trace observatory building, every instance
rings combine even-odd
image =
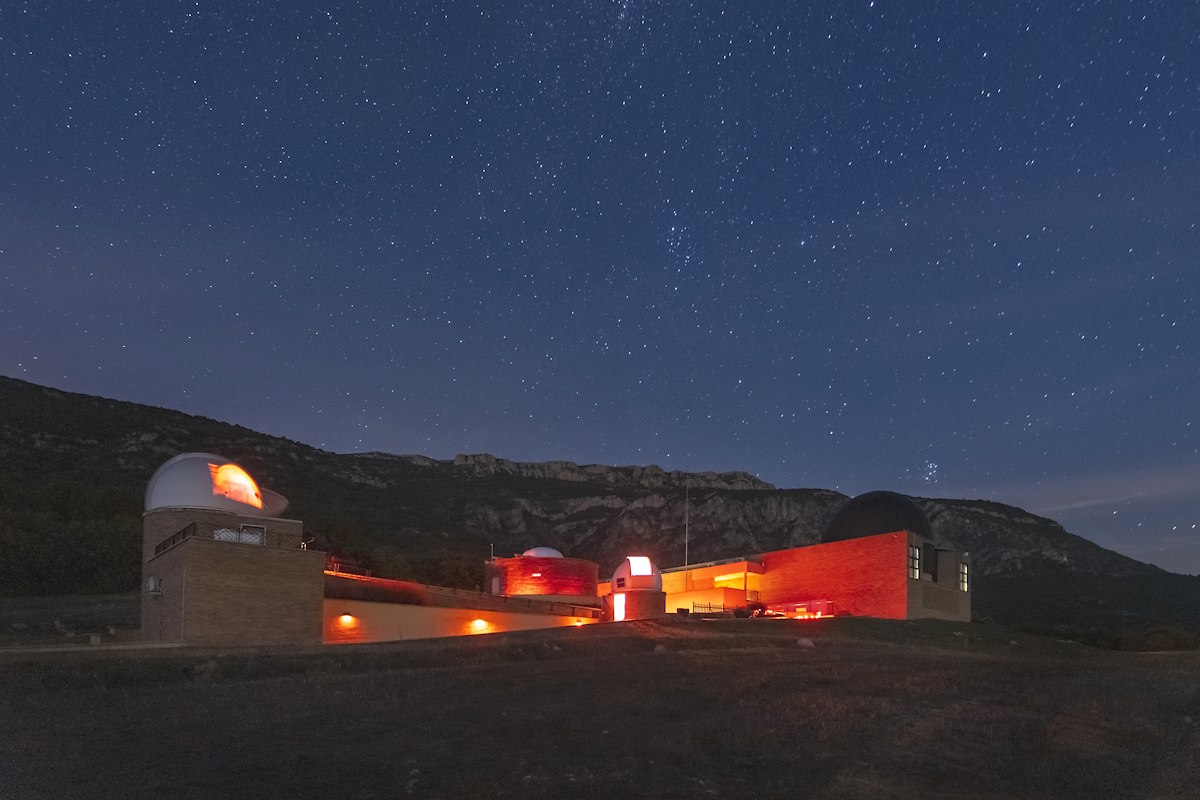
[[[758,613],[794,617],[853,615],[898,619],[932,617],[969,622],[972,609],[969,554],[934,546],[929,518],[912,499],[890,492],[871,492],[849,500],[826,527],[818,544],[661,570],[644,554],[624,557],[608,581],[599,582],[596,562],[568,557],[551,547],[535,547],[513,557],[485,561],[485,589],[472,591],[373,577],[326,561],[324,552],[306,549],[301,521],[283,517],[288,500],[264,487],[230,459],[207,453],[184,453],[165,462],[150,479],[145,496],[140,634],[145,641],[208,645],[338,644],[464,635],[650,618],[671,613]]]
[[[932,540],[931,524],[923,510],[912,499],[897,493],[876,490],[849,500],[826,527],[818,544],[663,570],[662,579],[668,613],[747,608],[791,616],[855,615],[894,619],[936,618],[963,621],[971,620],[970,558],[968,553],[937,547]],[[611,589],[602,583],[600,593]]]
[[[282,518],[288,500],[260,486],[245,470],[224,457],[206,453],[185,453],[168,460],[153,475],[146,490],[143,529],[141,630],[143,640],[207,644],[317,644],[321,642],[323,553],[304,549],[301,521]]]
[[[476,634],[599,622],[601,614],[597,590],[597,564],[567,557],[549,548],[534,548],[521,557],[497,561],[519,563],[519,568],[492,565],[504,591],[494,595],[346,573],[321,552],[305,548],[302,521],[281,517],[288,505],[286,498],[261,486],[248,472],[225,457],[207,453],[185,453],[168,460],[152,475],[145,494],[141,602],[141,638],[146,641],[204,645],[337,644]]]
[[[494,558],[485,563],[485,583],[488,593],[499,596],[534,597],[572,602],[593,603],[597,597],[598,565],[592,561],[565,557],[559,550],[549,547],[534,547],[513,558]]]
[[[666,611],[666,595],[663,589],[663,575],[647,556],[628,556],[618,565],[610,581],[610,593],[605,599],[606,620],[617,621],[643,619],[664,615]]]

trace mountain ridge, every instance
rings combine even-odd
[[[744,472],[686,473],[649,466],[579,465],[569,461],[517,462],[487,454],[461,454],[450,460],[372,452],[341,455],[235,425],[166,409],[67,392],[0,376],[0,547],[25,560],[28,568],[0,570],[0,594],[63,593],[71,587],[54,565],[69,564],[76,591],[120,590],[137,584],[142,491],[159,464],[182,451],[213,451],[239,462],[264,485],[290,497],[289,515],[303,520],[317,548],[390,576],[468,587],[478,584],[484,559],[544,544],[599,563],[603,575],[629,552],[642,552],[664,567],[690,564],[815,543],[847,496],[821,488],[779,489]],[[971,552],[980,614],[1004,619],[1006,607],[1027,605],[1039,582],[1087,584],[1090,594],[1106,595],[1094,608],[1111,608],[1115,600],[1105,594],[1115,581],[1172,584],[1175,591],[1147,595],[1200,599],[1200,578],[1179,576],[1100,547],[1045,517],[994,501],[918,497],[938,545]],[[81,543],[121,565],[89,578],[79,556]],[[1020,585],[1021,597],[990,597],[988,586]],[[1186,605],[1171,620],[1200,630],[1200,611],[1188,615]],[[1139,607],[1126,621],[1154,622],[1154,609]]]

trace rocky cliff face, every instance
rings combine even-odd
[[[666,471],[657,465],[616,467],[594,464],[581,466],[569,461],[529,462],[516,462],[485,454],[459,454],[451,463],[461,471],[477,477],[501,474],[527,478],[601,484],[614,486],[633,485],[654,489],[691,487],[736,490],[772,490],[776,487],[746,472],[715,472],[687,473],[679,471]],[[413,456],[413,463],[428,463],[429,459],[422,456]]]
[[[1037,576],[1063,570],[1091,575],[1127,576],[1159,574],[1163,572],[1159,567],[1137,561],[1101,547],[1079,536],[1066,532],[1058,523],[1012,506],[981,500],[917,499],[930,519],[934,539],[939,545],[969,552],[977,575],[1012,575]]]
[[[470,508],[463,524],[491,541],[511,543],[514,552],[542,543],[572,554],[599,562],[603,573],[631,553],[646,554],[663,567],[721,559],[816,542],[827,516],[837,509],[845,497],[826,490],[753,491],[710,489],[608,493],[597,487],[557,498],[516,497],[504,509],[491,505]]]

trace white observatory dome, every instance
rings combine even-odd
[[[611,591],[618,592],[629,590],[643,590],[662,591],[662,576],[658,568],[646,556],[629,556],[622,561],[613,573],[611,584]]]
[[[563,554],[556,549],[544,546],[539,546],[528,549],[520,555],[528,557],[553,558],[564,558]]]
[[[169,460],[159,467],[149,481],[145,496],[145,509],[149,511],[160,508],[177,507],[211,509],[258,516],[277,517],[285,511],[288,501],[282,495],[260,487],[248,473],[229,459],[209,453],[184,453]]]

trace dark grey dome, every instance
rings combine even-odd
[[[848,501],[837,513],[822,535],[822,543],[905,530],[911,531],[927,539],[932,539],[930,522],[923,510],[908,496],[889,491],[873,491],[858,496]]]

